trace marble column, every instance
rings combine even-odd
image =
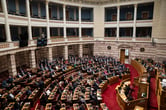
[[[133,31],[133,40],[135,40],[136,34],[136,26],[137,14],[137,4],[135,4],[134,7],[134,18]]]
[[[29,56],[30,62],[30,68],[36,68],[36,61],[35,54],[35,50],[30,50]]]
[[[2,6],[3,11],[5,16],[5,26],[6,40],[7,42],[11,42],[11,38],[10,29],[8,21],[8,13],[6,0],[1,0]]]
[[[8,69],[9,75],[14,76],[18,75],[17,74],[16,65],[15,54],[13,53],[8,55],[8,61],[9,59],[8,64]]]
[[[29,40],[33,40],[32,37],[32,33],[31,24],[31,20],[30,9],[30,5],[29,0],[26,0],[26,11],[28,19],[28,38]]]
[[[79,44],[79,57],[83,57],[83,45],[81,44]]]
[[[53,59],[52,47],[48,47],[48,60],[50,61],[54,60]]]
[[[65,45],[64,48],[64,59],[67,60],[68,60],[68,45]]]
[[[47,25],[47,36],[48,42],[50,39],[50,32],[49,19],[49,3],[50,2],[46,1],[46,13]]]
[[[120,31],[119,27],[120,15],[120,6],[118,6],[117,9],[117,30],[116,35],[118,41],[119,38],[119,29]]]

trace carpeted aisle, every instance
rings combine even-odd
[[[157,107],[158,109],[157,96],[155,94],[155,78],[151,78],[150,85],[150,92],[149,101],[150,99],[149,105],[150,109],[148,110],[158,110]]]
[[[130,76],[131,82],[132,84],[134,80],[135,79],[133,78],[138,76],[138,72],[137,71],[132,65],[126,64],[124,65],[127,67],[128,67],[131,73]]]
[[[120,83],[116,83],[114,84],[113,84],[107,87],[107,89],[103,92],[102,97],[103,97],[103,101],[107,106],[109,109],[110,110],[121,110],[121,109],[118,104],[116,100],[116,89],[115,91],[116,86]]]

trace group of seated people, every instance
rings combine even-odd
[[[38,99],[40,100],[39,109],[44,109],[47,103],[52,103],[52,108],[56,110],[60,109],[65,104],[67,108],[72,108],[73,103],[79,103],[80,105],[78,110],[86,110],[86,104],[91,103],[94,109],[99,110],[100,106],[101,100],[98,100],[97,95],[97,90],[102,89],[98,86],[105,80],[108,80],[109,77],[115,76],[119,76],[120,79],[123,74],[130,72],[128,68],[127,68],[117,60],[111,57],[101,56],[95,56],[91,57],[87,56],[81,57],[83,58],[73,56],[69,56],[68,60],[64,60],[64,58],[56,58],[52,61],[48,61],[47,59],[40,60],[37,69],[33,69],[25,68],[27,69],[19,68],[18,73],[15,77],[9,76],[8,79],[3,81],[1,85],[0,98],[1,102],[0,107],[3,109],[8,106],[10,102],[15,102],[13,109],[18,110],[23,107],[25,102],[31,102],[31,107],[35,107],[34,106]],[[56,100],[50,101],[48,99],[51,94],[53,90],[56,90],[55,97],[56,95]],[[79,98],[75,101],[73,101],[74,94],[77,87],[79,87],[79,92],[76,94]],[[63,99],[62,94],[67,91],[66,100],[60,100]],[[32,99],[30,97],[36,97]]]
[[[165,72],[166,70],[166,62],[163,61],[163,63],[153,61],[152,59],[148,59],[144,60],[145,59],[136,58],[136,60],[140,62],[147,70],[147,72],[151,74],[152,75],[156,74],[155,71],[156,73],[155,69],[158,68],[156,69],[160,70],[160,74],[164,76],[166,76]]]

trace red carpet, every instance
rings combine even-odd
[[[116,86],[120,83],[117,83],[113,84],[107,87],[107,88],[103,93],[102,95],[103,101],[107,106],[109,109],[110,110],[121,110],[121,109],[118,104],[116,100],[116,89],[115,91]]]
[[[155,94],[155,78],[151,78],[150,85],[150,98],[149,96],[150,103],[149,101],[150,110],[159,110],[157,109],[158,107],[157,100],[157,96]]]
[[[138,76],[138,73],[136,69],[132,66],[128,64],[125,64],[126,67],[128,67],[131,73],[130,76],[131,82],[132,84],[134,80],[135,79],[133,78]]]

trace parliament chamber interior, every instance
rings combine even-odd
[[[166,0],[0,0],[0,110],[166,110],[166,22]]]

